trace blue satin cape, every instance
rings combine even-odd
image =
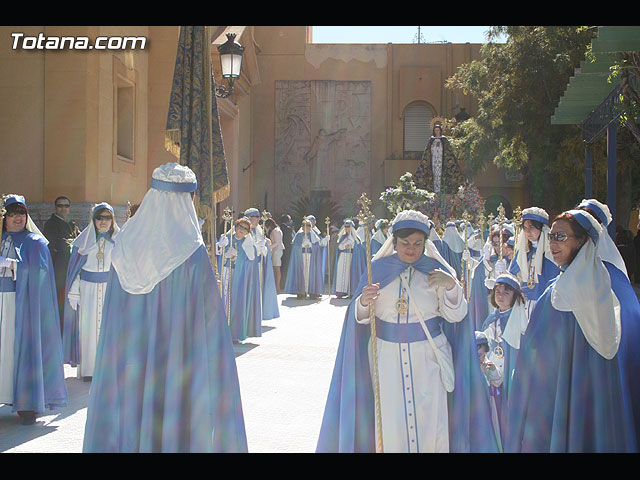
[[[32,411],[40,413],[50,409],[67,407],[68,397],[64,375],[61,335],[54,271],[50,253],[43,237],[24,229],[16,233],[3,232],[2,241],[8,234],[12,237],[18,259],[15,292],[15,323],[13,400],[12,411]]]
[[[132,295],[122,290],[116,270],[111,267],[106,293],[94,375],[90,391],[83,448],[83,452],[247,452],[247,445],[235,358],[223,304],[205,246],[201,246],[148,294]]]
[[[621,413],[624,409],[624,397],[617,357],[607,361],[588,344],[573,313],[557,311],[551,304],[551,292],[557,278],[552,281],[534,306],[526,332],[522,339],[508,402],[508,416],[505,439],[505,452],[565,453],[572,452],[628,452],[633,450],[632,427]]]
[[[302,243],[305,232],[298,232],[295,236],[291,246],[291,252],[284,289],[284,293],[296,295],[305,293],[304,274],[304,265],[302,257]],[[322,295],[324,292],[324,281],[326,248],[321,246],[317,242],[312,244],[311,259],[309,277],[309,295]]]
[[[260,287],[259,256],[255,256],[254,260],[249,260],[242,246],[247,237],[239,240],[230,234],[233,239],[233,246],[238,252],[233,270],[231,293],[230,331],[232,340],[242,341],[248,337],[260,337],[262,332],[262,309],[260,293]],[[218,271],[223,272],[222,256],[218,256]],[[228,311],[227,298],[223,299],[225,311]]]
[[[527,300],[537,300],[544,291],[551,280],[557,277],[560,271],[557,265],[546,257],[543,257],[542,270],[540,277],[538,275],[538,283],[536,283],[533,289],[528,287],[526,278],[528,274],[525,272],[523,276],[524,278],[521,284],[521,291]],[[521,271],[517,261],[520,251],[517,251],[508,269],[509,273],[516,275]],[[533,249],[526,254],[530,263],[536,249]]]
[[[375,452],[375,425],[374,400],[368,352],[368,343],[370,336],[370,325],[356,323],[355,318],[355,303],[367,282],[367,276],[363,275],[350,303],[346,313],[317,446],[316,452]],[[444,321],[442,327],[452,348],[455,372],[455,391],[448,395],[450,452],[497,452],[497,443],[491,438],[492,428],[489,414],[490,408],[485,379],[478,363],[473,326],[466,316],[462,321],[454,324]],[[372,261],[372,283],[380,283],[380,289],[387,285],[410,265],[393,255]],[[432,257],[423,256],[411,265],[419,271],[426,274],[436,268],[447,269]]]
[[[280,317],[278,304],[277,293],[270,248],[262,262],[263,285],[262,300],[262,320],[268,320],[278,318]]]

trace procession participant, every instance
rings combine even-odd
[[[260,290],[260,275],[259,264],[260,260],[251,233],[253,226],[246,218],[235,220],[233,227],[229,233],[219,240],[218,270],[222,272],[222,294],[232,339],[235,343],[242,341],[249,337],[261,337],[262,308]]]
[[[388,220],[384,219],[380,219],[375,222],[375,233],[371,238],[371,243],[370,247],[372,256],[376,254],[381,247],[389,236],[389,224]]]
[[[110,204],[103,202],[92,207],[89,224],[73,242],[65,289],[66,293],[63,341],[64,362],[77,368],[77,377],[89,380],[93,375],[96,352],[102,318],[103,303],[107,285],[107,278],[111,265],[111,254],[114,243],[113,237],[120,230],[115,220],[113,208]]]
[[[625,405],[624,414],[628,424],[634,426],[633,450],[638,451],[638,442],[640,438],[640,387],[640,380],[638,376],[640,361],[640,350],[636,347],[640,341],[640,305],[635,291],[628,278],[624,262],[619,252],[607,231],[607,227],[612,219],[608,206],[595,199],[589,199],[581,202],[576,209],[588,211],[602,226],[602,234],[597,246],[597,253],[610,275],[612,289],[620,304],[621,310],[620,314],[622,335],[617,355],[623,388],[625,392]]]
[[[307,215],[305,218],[311,222],[312,231],[316,234],[316,235],[321,236],[322,234],[320,230],[316,225],[317,221],[314,215]]]
[[[192,170],[175,162],[156,167],[152,175],[151,185],[136,214],[125,223],[115,239],[93,379],[89,395],[83,452],[247,452],[247,445],[235,358],[224,307],[210,260],[199,227],[193,199],[198,183]]]
[[[24,196],[10,194],[5,197],[6,212],[2,224],[2,242],[0,246],[0,404],[11,405],[11,412],[17,412],[23,424],[27,425],[35,423],[37,415],[49,410],[66,407],[68,398],[64,376],[61,335],[53,264],[46,240],[30,217]]]
[[[284,290],[286,294],[296,294],[298,299],[304,299],[308,297],[312,299],[320,299],[324,291],[324,280],[326,249],[329,237],[321,238],[312,230],[312,222],[304,218],[300,229],[295,235],[292,245],[292,251]]]
[[[548,235],[549,230],[548,221],[549,217],[547,212],[543,209],[538,207],[532,207],[522,210],[522,226],[515,247],[515,257],[509,267],[509,271],[519,279],[521,286],[521,290],[527,301],[527,315],[530,316],[536,301],[544,291],[550,281],[560,273],[558,267],[554,262],[549,246]]]
[[[358,236],[353,228],[353,223],[351,219],[345,219],[342,229],[338,232],[337,247],[337,253],[334,266],[334,275],[332,289],[332,293],[339,298],[347,297],[351,298],[352,292],[357,286],[366,268],[366,255],[365,246]]]
[[[525,299],[521,293],[518,278],[508,273],[503,273],[497,278],[490,297],[491,304],[495,309],[485,320],[481,328],[482,335],[487,339],[488,351],[481,365],[482,370],[486,377],[489,391],[496,409],[497,417],[497,422],[494,426],[495,430],[500,432],[500,439],[502,444],[507,410],[507,404],[521,337],[525,332],[528,320],[525,309]]]
[[[384,452],[438,452],[459,451],[449,446],[465,443],[456,437],[464,436],[468,447],[468,429],[464,431],[462,418],[454,419],[448,410],[447,392],[463,393],[466,376],[462,366],[475,364],[479,380],[484,382],[478,363],[470,360],[476,356],[474,332],[466,318],[466,304],[461,287],[433,244],[428,240],[429,226],[428,218],[419,212],[409,210],[398,213],[392,225],[392,235],[372,260],[372,283],[368,286],[367,277],[363,276],[346,313],[317,447],[317,452],[375,452],[376,425],[371,360],[369,303],[375,305],[382,433]],[[491,428],[489,418],[480,417],[474,426]],[[449,338],[461,348],[452,353]],[[466,337],[452,340],[454,330],[460,335],[466,332]],[[467,428],[472,422],[466,417]]]
[[[449,221],[446,225],[442,240],[446,244],[448,245],[450,252],[450,264],[456,271],[457,278],[462,280],[462,268],[461,263],[462,259],[462,255],[465,249],[464,239],[460,235],[456,227],[455,222]]]
[[[477,263],[472,262],[473,269],[471,275],[471,285],[469,299],[469,313],[476,330],[480,330],[483,323],[491,309],[489,297],[494,285],[496,278],[502,273],[507,271],[507,264],[504,258],[499,260],[500,248],[501,242],[506,241],[509,237],[509,232],[505,231],[501,234],[500,227],[496,225],[492,229],[483,248],[482,254]],[[503,251],[503,258],[506,251]]]
[[[509,398],[505,452],[627,452],[633,450],[633,428],[624,414],[624,391],[616,357],[621,337],[620,304],[613,291],[609,273],[597,255],[596,246],[601,235],[605,235],[597,221],[589,214],[581,210],[568,210],[554,219],[548,236],[553,259],[561,271],[538,299],[531,315],[526,333],[522,338]]]
[[[260,224],[260,211],[256,208],[249,208],[244,212],[244,216],[248,219],[252,226],[250,234],[251,234],[259,263],[260,277],[259,285],[262,305],[262,320],[268,320],[280,317],[278,306],[277,292],[270,248],[271,241],[265,235],[263,227]]]
[[[281,287],[282,272],[281,269],[283,256],[285,248],[283,241],[283,233],[278,224],[272,219],[270,218],[265,221],[265,232],[266,236],[270,241],[270,250],[274,274],[274,280],[276,288],[276,292],[280,291]]]

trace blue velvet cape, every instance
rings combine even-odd
[[[355,303],[367,282],[366,272],[361,278],[346,313],[317,446],[316,452],[375,452],[375,425],[374,400],[368,352],[368,343],[370,336],[370,325],[356,323],[355,318]],[[466,316],[462,321],[454,324],[444,321],[442,327],[452,348],[455,372],[455,389],[448,397],[450,441],[450,452],[498,452],[498,446],[492,435],[489,400],[485,379],[478,362],[473,325]],[[380,289],[386,286],[411,265],[419,271],[426,274],[435,268],[447,269],[432,257],[423,256],[412,264],[405,263],[395,254],[372,261],[372,283],[380,283]]]
[[[2,241],[10,234],[13,240],[18,260],[15,290],[15,323],[13,400],[12,411],[32,411],[40,413],[50,409],[67,407],[68,397],[64,375],[61,335],[54,271],[50,253],[43,237],[24,229],[16,233],[3,232]]]
[[[304,273],[304,264],[302,256],[302,243],[305,233],[299,231],[295,236],[291,246],[291,252],[284,289],[285,294],[305,294]],[[311,248],[311,259],[309,277],[309,295],[322,295],[324,291],[325,260],[326,254],[326,247],[322,247],[318,242],[314,242]]]
[[[362,243],[356,243],[351,250],[352,256],[350,270],[349,288],[351,292],[336,292],[337,277],[337,273],[338,260],[343,253],[340,249],[336,249],[337,253],[335,257],[332,282],[331,290],[334,295],[338,293],[343,294],[351,295],[351,293],[357,286],[363,273],[366,272],[366,246]],[[338,239],[337,244],[339,245],[344,240],[345,236],[343,236]]]
[[[94,375],[90,391],[83,448],[84,452],[247,452],[247,445],[235,358],[223,304],[206,248],[201,245],[189,258],[147,294],[132,295],[122,290],[116,270],[111,267],[106,293]]]
[[[228,234],[229,242],[228,249],[233,241],[233,247],[238,251],[233,270],[231,293],[230,331],[232,340],[242,341],[248,337],[260,337],[262,330],[262,307],[260,293],[260,276],[259,267],[260,257],[256,256],[253,260],[249,260],[242,246],[248,237],[238,240],[233,234]],[[218,255],[218,271],[223,272],[222,255]],[[227,312],[227,303],[229,299],[225,298],[223,301],[224,307]]]
[[[617,357],[608,360],[601,356],[588,344],[573,313],[557,311],[551,303],[551,292],[557,278],[552,280],[533,308],[526,333],[522,338],[514,375],[508,401],[508,413],[505,438],[505,452],[563,453],[568,452],[628,452],[633,450],[633,428],[621,412],[625,412],[625,401]]]

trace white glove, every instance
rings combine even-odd
[[[506,261],[503,259],[496,261],[495,271],[497,276],[503,273],[507,272],[507,268]]]
[[[232,247],[228,249],[225,254],[225,258],[229,258],[231,259],[236,257],[237,255],[237,250],[234,248]]]
[[[71,308],[76,311],[79,303],[79,297],[78,297],[74,295],[68,295],[68,298]]]
[[[229,242],[229,240],[227,236],[226,235],[221,237],[217,244],[219,248],[223,248],[227,246]]]
[[[260,240],[255,243],[256,250],[258,255],[265,256],[267,255],[267,249],[265,240]]]
[[[466,249],[465,249],[462,254],[462,258],[465,262],[469,262],[471,256],[468,250]]]
[[[11,267],[11,265],[17,260],[13,259],[10,259],[6,257],[2,256],[0,256],[0,268],[6,268]]]
[[[319,241],[320,246],[324,247],[327,246],[327,245],[329,241],[329,237],[327,236],[323,238]]]
[[[302,248],[310,248],[312,246],[311,242],[307,241],[304,241],[301,245]]]

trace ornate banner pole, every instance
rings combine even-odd
[[[332,288],[331,277],[330,244],[331,239],[330,236],[330,218],[327,216],[325,220],[326,229],[328,239],[327,246],[327,257],[328,279],[328,287],[329,293],[328,291],[329,298],[331,295],[331,286]]]
[[[498,214],[496,218],[498,222],[499,230],[500,237],[499,235],[499,260],[502,260],[503,252],[502,243],[503,245],[502,238],[502,226],[506,219],[505,214],[504,216],[505,210],[501,202],[497,208]]]
[[[227,276],[227,285],[228,283],[227,292],[227,313],[228,325],[230,325],[231,299],[231,290],[232,270],[231,259],[229,259],[229,272]],[[233,210],[228,207],[223,211],[222,219],[223,219],[225,223],[225,229],[224,236],[226,236],[231,230],[231,226],[233,218]],[[224,249],[222,253],[222,272],[224,272],[225,254],[228,249]],[[225,281],[221,281],[220,287],[221,289],[221,293],[223,293],[223,285]],[[229,243],[229,248],[231,248],[232,236],[230,234]],[[220,279],[222,280],[222,274]]]
[[[515,210],[514,208],[513,215],[513,221],[515,229],[514,240],[516,243],[517,241],[518,235],[520,228],[522,224],[522,210],[520,206],[517,206]],[[514,255],[515,257],[515,253],[514,251]]]
[[[462,267],[464,275],[464,290],[466,299],[469,300],[469,285],[470,287],[469,277],[470,271],[469,266],[469,262],[463,259],[461,267]],[[467,224],[471,219],[471,215],[465,209],[462,215],[464,230],[465,252],[468,252],[468,233]]]
[[[377,355],[377,340],[375,320],[375,314],[373,302],[369,303],[369,311],[371,331],[372,361],[373,369],[375,413],[376,427],[376,449],[377,453],[383,453],[383,446],[382,431],[379,382]],[[362,207],[357,217],[364,226],[365,234],[365,239],[368,285],[371,285],[372,281],[371,251],[370,246],[371,237],[369,227],[370,222],[375,219],[370,210],[371,201],[367,197],[365,193],[363,193],[357,203]]]
[[[0,241],[2,236],[3,231],[3,227],[4,217],[6,213],[5,204],[6,199],[6,195],[2,194],[1,196],[0,194]]]

